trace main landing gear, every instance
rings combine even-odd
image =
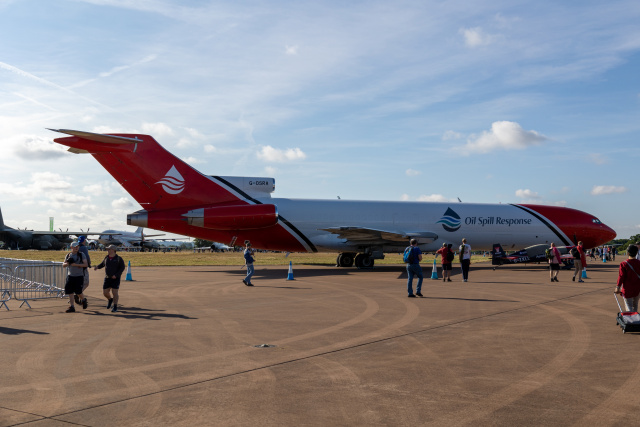
[[[340,253],[337,258],[337,266],[342,267],[351,267],[355,264],[358,269],[372,269],[374,266],[374,258],[368,254],[361,253],[357,254],[353,253]]]

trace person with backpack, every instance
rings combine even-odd
[[[639,307],[640,295],[640,260],[635,258],[639,251],[637,245],[629,245],[627,251],[628,259],[619,264],[619,276],[617,281],[617,285],[614,292],[622,295],[627,311],[632,312],[637,312]]]
[[[467,242],[466,238],[462,238],[462,244],[459,248],[460,252],[460,260],[462,269],[463,277],[463,282],[467,282],[470,267],[471,255],[471,247]]]
[[[452,282],[450,277],[452,269],[452,261],[454,260],[455,256],[453,252],[447,244],[448,243],[443,243],[442,247],[436,252],[436,256],[441,254],[442,260],[443,282],[445,281]]]
[[[68,269],[68,272],[65,285],[65,294],[69,296],[70,304],[69,308],[66,311],[66,313],[72,313],[76,311],[74,303],[76,295],[79,299],[79,304],[82,304],[83,309],[86,309],[88,305],[87,300],[83,295],[84,269],[88,266],[87,261],[79,251],[79,245],[76,241],[70,244],[72,252],[67,254],[63,263],[62,266]]]
[[[577,275],[578,279],[578,282],[584,282],[581,277],[582,277],[582,272],[583,268],[586,268],[586,258],[585,253],[583,247],[582,241],[579,241],[576,247],[571,249],[571,253],[573,257],[575,271],[571,281],[575,281]]]
[[[561,259],[561,255],[558,249],[556,248],[555,243],[551,242],[549,250],[548,248],[547,256],[550,266],[550,282],[558,282],[558,278],[557,278],[560,268]]]
[[[417,241],[416,239],[411,239],[410,246],[405,249],[403,257],[403,261],[405,262],[408,275],[407,288],[409,298],[422,297],[421,290],[423,279],[423,274],[421,266],[419,264],[423,257]],[[418,280],[415,295],[413,291],[413,280],[414,276],[418,276]]]
[[[114,244],[107,247],[108,254],[100,264],[94,267],[94,270],[105,268],[105,276],[103,286],[103,294],[108,301],[106,308],[114,312],[118,312],[119,291],[121,276],[125,269],[125,264],[123,259],[115,253],[117,248]]]

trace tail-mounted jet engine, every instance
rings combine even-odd
[[[272,204],[259,204],[255,205],[241,205],[214,207],[203,208],[192,210],[183,215],[187,220],[190,225],[215,230],[245,230],[265,228],[276,225],[278,221],[278,216],[277,207]]]

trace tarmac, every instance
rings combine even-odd
[[[230,426],[265,425],[269,426],[384,425],[397,426],[632,425],[640,410],[640,335],[622,333],[615,320],[617,309],[612,293],[617,277],[618,262],[590,262],[585,283],[571,282],[571,272],[561,270],[558,283],[551,283],[544,264],[503,266],[494,271],[488,263],[472,264],[469,282],[463,283],[457,268],[451,283],[430,279],[431,265],[424,266],[423,298],[407,298],[404,266],[382,266],[371,271],[320,266],[293,266],[294,281],[287,280],[288,266],[256,266],[255,287],[244,287],[241,267],[132,267],[134,281],[122,283],[120,312],[110,313],[102,296],[100,274],[92,272],[88,308],[73,314],[64,313],[68,301],[57,299],[32,302],[32,309],[19,308],[17,301],[9,301],[10,311],[0,310],[0,426]]]

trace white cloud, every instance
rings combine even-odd
[[[523,199],[541,199],[541,197],[538,193],[528,189],[518,189],[515,193],[516,196]]]
[[[429,195],[422,195],[417,198],[418,201],[433,202],[454,202],[458,200],[456,199],[450,199],[440,194],[433,194]]]
[[[442,139],[443,141],[459,139],[463,138],[464,135],[460,133],[450,130],[448,130],[443,134]]]
[[[204,146],[204,151],[207,153],[215,153],[217,150],[218,149],[214,146],[209,144]]]
[[[277,173],[277,169],[273,167],[269,166],[266,166],[264,169],[266,174],[271,177],[275,175]]]
[[[473,28],[461,29],[460,32],[464,37],[466,46],[472,48],[491,44],[496,38],[496,36],[485,34],[481,27],[475,27]]]
[[[204,161],[195,157],[191,156],[183,158],[182,159],[183,161],[191,165],[204,163]]]
[[[142,123],[142,129],[143,133],[151,135],[155,138],[159,138],[173,136],[174,134],[173,130],[169,126],[164,123]]]
[[[467,151],[483,153],[487,153],[491,151],[501,149],[505,150],[524,149],[530,146],[538,145],[549,139],[547,137],[535,131],[525,131],[517,122],[503,121],[497,121],[492,124],[490,131],[485,131],[479,136],[472,135],[468,140],[466,145],[462,148]]]
[[[601,165],[610,163],[610,159],[606,156],[603,155],[599,153],[591,153],[587,155],[587,157],[588,161],[597,165]]]
[[[296,45],[292,46],[286,46],[285,49],[285,53],[288,55],[297,55],[298,51],[298,46],[294,46]]]
[[[627,191],[627,188],[623,186],[594,186],[591,191],[592,196],[593,195],[602,195],[619,193],[623,193]]]
[[[134,207],[134,205],[129,198],[125,197],[124,197],[111,201],[111,206],[115,209],[125,210]]]
[[[259,153],[257,153],[258,158],[263,159],[261,160],[272,162],[283,162],[299,160],[303,160],[306,158],[306,154],[299,148],[287,149],[285,150],[277,149],[271,146],[264,146]]]
[[[402,194],[400,198],[402,202],[403,201],[408,201],[410,200],[410,196],[409,195],[405,193],[406,194]]]
[[[13,139],[17,140],[14,144],[14,153],[23,160],[47,160],[60,158],[66,155],[66,147],[62,147],[58,144],[54,144],[46,138],[30,135],[24,135]]]
[[[421,175],[422,172],[415,170],[411,169],[407,169],[405,173],[406,173],[407,176],[416,176]]]

